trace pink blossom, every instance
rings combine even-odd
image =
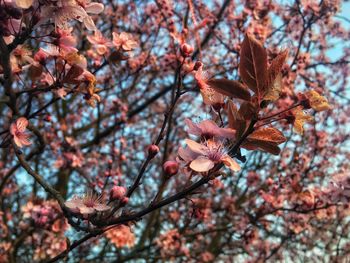
[[[11,124],[10,128],[10,132],[13,137],[15,144],[19,147],[27,146],[31,144],[31,143],[29,140],[30,135],[25,132],[26,128],[27,127],[29,123],[27,119],[23,117],[21,117],[17,119],[16,122]]]
[[[47,18],[52,18],[56,26],[60,28],[67,28],[70,21],[73,20],[77,20],[84,23],[85,27],[89,30],[96,30],[96,27],[92,19],[88,14],[98,14],[102,12],[104,8],[103,4],[97,3],[90,3],[90,0],[59,0],[53,5],[45,5],[42,10],[42,17]]]
[[[132,35],[125,32],[120,33],[120,34],[113,32],[113,43],[117,49],[121,48],[125,51],[131,51],[137,47],[138,46],[136,41],[133,39]]]
[[[114,186],[111,190],[110,195],[110,199],[113,200],[120,200],[124,198],[127,192],[127,189],[125,187],[121,186]]]
[[[103,212],[108,210],[111,208],[107,205],[102,203],[102,197],[95,194],[91,191],[88,192],[88,193],[80,197],[76,196],[73,197],[70,201],[66,201],[65,204],[71,211],[75,213],[79,213],[83,215],[90,215],[94,214],[98,212]]]
[[[57,41],[57,46],[67,52],[75,52],[79,51],[75,48],[76,44],[76,39],[72,36],[72,32],[73,28],[69,28],[65,30],[63,29],[59,29],[58,27],[57,32],[57,36],[58,34]]]
[[[133,247],[135,243],[135,236],[134,234],[128,226],[124,225],[120,225],[106,232],[106,234],[105,234],[117,248],[125,247],[125,246],[129,247]]]
[[[189,127],[188,132],[190,134],[196,135],[202,138],[209,139],[213,138],[214,137],[220,139],[230,138],[234,138],[236,133],[234,129],[228,128],[222,128],[218,127],[216,123],[214,121],[210,120],[205,120],[197,124],[193,123],[190,119],[186,119],[185,121],[188,127]]]
[[[92,44],[94,45],[94,47],[99,55],[103,55],[108,52],[108,47],[112,46],[111,45],[111,43],[104,37],[100,31],[95,31],[94,36],[87,36],[88,41]]]
[[[215,164],[222,163],[227,167],[234,171],[240,171],[240,165],[228,155],[222,143],[211,140],[206,141],[205,144],[200,144],[190,139],[186,139],[186,143],[188,147],[186,149],[180,148],[178,152],[179,156],[184,160],[190,163],[190,168],[195,171],[200,172],[206,172],[213,168]]]
[[[342,172],[344,173],[339,173],[333,176],[333,177],[328,188],[324,190],[324,192],[327,196],[328,199],[332,202],[348,203],[350,199],[350,177],[348,172]]]
[[[55,91],[55,92],[59,98],[60,97],[61,99],[65,99],[64,98],[67,94],[66,90],[64,88],[60,88]]]

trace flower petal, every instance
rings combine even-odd
[[[34,0],[16,0],[16,4],[18,8],[19,7],[25,9],[26,9],[32,6]]]
[[[111,208],[107,205],[103,204],[95,204],[94,207],[95,210],[100,211],[105,211],[110,209]]]
[[[10,126],[10,131],[11,135],[15,135],[17,130],[17,125],[14,123],[13,122]]]
[[[79,207],[78,208],[80,213],[86,215],[87,215],[95,213],[95,209],[91,207],[83,206]]]
[[[15,135],[13,139],[14,141],[14,142],[17,146],[21,148],[22,146],[23,148],[23,146],[20,139],[16,136]]]
[[[187,132],[190,134],[191,134],[195,135],[200,136],[202,132],[201,128],[197,124],[193,123],[190,119],[185,119],[185,122],[188,127],[189,128]]]
[[[233,159],[230,156],[226,155],[222,157],[221,160],[224,164],[227,167],[233,171],[237,171],[236,172],[240,170],[241,168],[239,164]]]
[[[85,26],[88,30],[92,30],[90,31],[96,30],[96,27],[94,22],[91,17],[87,16],[83,19],[83,22]]]
[[[178,152],[178,154],[181,158],[182,159],[186,162],[189,162],[197,158],[198,156],[198,154],[193,152],[194,151],[192,151],[187,147],[185,150],[183,147],[179,147]]]
[[[206,172],[213,168],[215,164],[214,163],[213,161],[203,156],[200,156],[191,162],[190,167],[193,170],[199,172]]]
[[[31,145],[31,141],[29,139],[30,135],[29,134],[21,133],[19,134],[13,138],[17,138],[20,142],[20,143],[22,146],[26,146]]]
[[[104,5],[100,3],[92,3],[88,4],[85,8],[86,12],[92,14],[100,14],[104,9]]]
[[[16,120],[16,125],[19,132],[24,132],[25,130],[28,125],[28,120],[26,118],[22,117],[20,117],[20,118]]]
[[[200,144],[192,140],[188,139],[184,140],[190,149],[191,150],[196,153],[200,154],[204,154],[206,149],[206,146]]]

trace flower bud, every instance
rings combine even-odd
[[[166,161],[163,165],[164,172],[168,175],[171,176],[177,174],[179,168],[179,164],[175,161]]]
[[[121,201],[122,204],[127,204],[129,202],[129,198],[127,197],[123,197]]]
[[[121,186],[115,186],[111,189],[110,196],[110,200],[123,200],[126,194],[126,188]]]
[[[181,47],[181,51],[184,56],[186,57],[190,56],[193,51],[193,47],[186,43],[184,43]]]
[[[51,115],[47,114],[49,115],[45,115],[44,120],[46,122],[51,122],[52,120],[52,119]]]
[[[148,153],[151,158],[155,157],[159,151],[159,147],[157,145],[153,144],[151,145],[149,145],[148,148]]]
[[[194,66],[193,70],[196,71],[201,67],[203,66],[203,63],[199,61],[197,61]]]

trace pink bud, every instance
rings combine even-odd
[[[44,117],[44,121],[49,122],[53,121],[52,120],[52,119],[51,115],[47,115]]]
[[[270,186],[273,185],[274,182],[272,178],[267,178],[266,180],[266,184]]]
[[[197,61],[194,66],[193,70],[196,71],[201,67],[203,66],[203,63],[199,61]]]
[[[148,148],[148,153],[151,158],[153,158],[159,151],[159,147],[157,145],[153,144],[151,145],[149,145]]]
[[[48,56],[42,49],[38,49],[40,50],[34,55],[34,60],[38,62],[43,65],[45,64],[45,60],[46,60]]]
[[[129,200],[129,198],[127,197],[123,197],[121,201],[123,204],[127,204]]]
[[[166,161],[163,165],[164,172],[168,175],[174,175],[178,172],[179,166],[179,164],[175,161]]]
[[[193,47],[186,43],[184,43],[181,47],[181,51],[184,56],[190,56],[190,55],[193,51]]]
[[[110,195],[110,199],[113,200],[120,200],[124,198],[126,194],[126,188],[121,186],[114,186],[111,190]]]

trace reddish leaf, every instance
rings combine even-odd
[[[74,65],[73,65],[68,72],[65,77],[64,80],[65,83],[69,83],[73,84],[78,82],[77,81],[76,78],[80,76],[83,72],[83,69],[78,66]]]
[[[283,133],[276,129],[272,127],[264,127],[266,128],[261,128],[253,132],[242,145],[243,148],[250,150],[259,150],[271,153],[272,154],[277,155],[280,153],[280,149],[277,145],[286,141],[286,139],[283,135]]]
[[[282,89],[282,75],[283,74],[279,73],[273,82],[269,86],[269,88],[263,98],[264,100],[269,101],[275,101],[280,97],[280,93]]]
[[[273,143],[280,144],[286,141],[286,139],[283,134],[283,133],[276,129],[272,127],[264,127],[266,128],[261,128],[255,131],[250,135],[248,136],[248,140],[253,141],[260,141],[269,142]]]
[[[281,71],[286,59],[288,55],[288,50],[284,50],[284,51],[277,55],[271,62],[271,64],[268,70],[268,74],[269,86],[272,86],[277,77]]]
[[[270,153],[274,155],[278,155],[280,153],[280,149],[275,143],[260,141],[251,141],[247,140],[242,144],[242,148],[244,148],[248,150],[259,150],[264,151]]]
[[[236,137],[239,138],[244,132],[246,128],[246,122],[243,117],[239,114],[237,108],[233,102],[231,101],[229,101],[227,105],[227,110],[229,125],[229,127],[235,130],[236,130]]]
[[[247,34],[241,46],[240,57],[240,63],[239,67],[240,75],[243,81],[251,90],[255,92],[257,96],[259,101],[260,101],[267,89],[268,80],[267,73],[267,54],[265,49],[262,44],[252,37]]]
[[[30,78],[34,80],[34,79],[38,79],[41,75],[43,71],[43,67],[41,65],[35,66],[36,65],[31,65],[29,68],[29,74]]]
[[[237,81],[225,79],[226,78],[221,78],[223,79],[212,79],[208,81],[208,84],[216,91],[224,95],[231,97],[237,98],[248,101],[250,100],[250,94],[249,92],[244,85]]]
[[[238,112],[239,112],[240,116],[245,120],[250,120],[256,118],[257,116],[258,109],[255,107],[253,103],[249,102],[243,102]]]

